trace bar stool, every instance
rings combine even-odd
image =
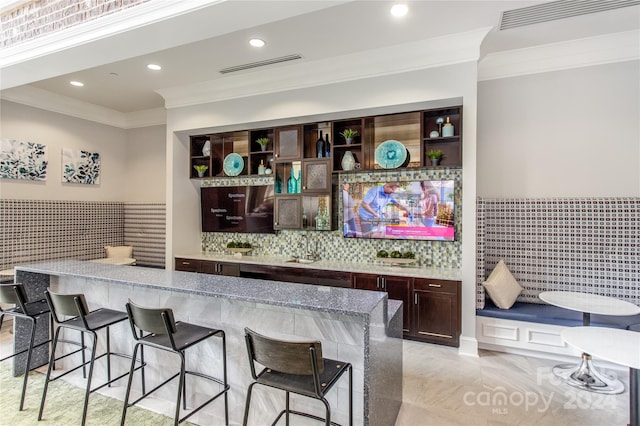
[[[225,424],[228,425],[228,391],[226,355],[226,338],[223,330],[209,328],[183,322],[175,322],[172,308],[159,308],[153,309],[141,307],[129,300],[126,307],[133,337],[136,342],[133,354],[134,361],[139,348],[141,353],[141,359],[144,363],[144,346],[150,347],[176,354],[180,357],[181,370],[148,392],[142,391],[143,395],[130,404],[129,399],[133,377],[134,362],[132,361],[130,375],[124,400],[124,404],[121,421],[121,425],[124,425],[128,407],[131,407],[175,378],[179,377],[174,425],[181,423],[222,395],[224,395],[225,412]],[[216,336],[222,337],[223,380],[197,372],[186,370],[185,350],[207,339]],[[182,401],[183,410],[187,410],[186,401],[186,385],[185,380],[187,374],[195,376],[215,382],[222,385],[222,390],[202,404],[196,407],[186,416],[180,419],[180,406]],[[141,371],[144,381],[144,367]]]
[[[45,296],[57,327],[55,333],[39,412],[38,421],[42,418],[49,383],[63,377],[79,368],[83,368],[83,377],[87,378],[87,382],[84,401],[82,419],[82,426],[86,421],[87,409],[90,394],[128,375],[129,371],[113,379],[111,377],[111,356],[117,356],[131,359],[129,355],[111,352],[109,327],[127,319],[125,312],[102,308],[90,312],[84,294],[57,294],[49,290],[45,291]],[[82,363],[58,376],[51,378],[51,374],[55,361],[69,356],[80,351],[82,355]],[[93,389],[91,387],[92,377],[95,361],[106,356],[107,363],[107,382]],[[55,353],[58,342],[70,343],[82,346],[77,350],[60,356],[56,359]],[[69,329],[79,331],[81,342],[77,343],[58,338],[62,329]],[[96,332],[106,328],[106,350],[103,354],[96,356],[96,352],[98,336]],[[84,338],[85,333],[92,336],[92,343],[90,360],[86,362]],[[88,363],[89,367],[88,378],[85,368]],[[64,320],[63,316],[72,318]]]
[[[337,425],[331,419],[331,408],[325,397],[327,393],[347,370],[349,374],[349,425],[353,424],[352,392],[353,388],[352,367],[349,363],[323,358],[321,342],[317,341],[287,341],[270,338],[259,334],[245,327],[245,337],[253,381],[248,387],[243,424],[247,425],[252,392],[253,387],[258,384],[282,390],[286,392],[286,409],[280,412],[272,425],[275,425],[284,413],[286,417],[286,424],[289,425],[289,414],[294,414],[325,422],[326,426]],[[326,414],[324,418],[290,409],[290,392],[322,401],[325,406]],[[256,361],[264,367],[260,373],[256,374],[255,365]]]
[[[36,327],[36,322],[41,316],[49,317],[50,310],[45,299],[29,302],[23,285],[19,283],[9,283],[7,284],[0,284],[0,303],[7,304],[13,304],[15,307],[3,310],[0,306],[0,329],[5,315],[11,316],[15,318],[22,318],[30,322],[30,337],[28,347],[1,359],[0,362],[17,356],[26,353],[26,360],[24,372],[24,377],[19,408],[21,412],[24,407],[24,402],[31,362],[33,349],[47,344],[52,341],[49,339],[35,345]]]

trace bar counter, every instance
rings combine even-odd
[[[90,310],[100,307],[123,310],[128,299],[145,307],[173,307],[176,319],[225,330],[227,337],[227,355],[230,386],[229,410],[231,424],[241,424],[247,387],[251,381],[244,339],[244,326],[263,334],[283,339],[317,339],[322,342],[324,356],[352,363],[354,368],[354,425],[394,425],[402,400],[402,311],[400,303],[387,300],[386,293],[184,272],[139,267],[112,265],[73,260],[62,260],[16,267],[16,280],[24,283],[32,298],[49,286],[55,291],[66,293],[82,292],[86,295]],[[264,389],[254,394],[250,419],[263,421],[275,416],[284,403],[284,393]],[[190,368],[206,372],[219,368],[219,343],[214,340],[186,358],[197,361]],[[347,381],[343,380],[328,395],[334,416],[331,420],[348,425]],[[113,326],[111,345],[118,351],[132,351],[133,341],[128,323]],[[189,420],[199,424],[223,424],[223,405],[215,402]],[[322,403],[305,398],[292,398],[292,408],[323,415]],[[152,365],[167,365],[162,370],[171,371],[177,366],[177,360],[169,354],[153,354]],[[158,397],[167,401],[165,414],[172,415],[175,388],[170,386],[158,393]],[[194,381],[187,398],[200,397],[212,391]],[[161,382],[161,372],[147,368],[147,387]],[[128,368],[128,363],[122,362],[117,368]],[[127,383],[117,383],[123,388]]]

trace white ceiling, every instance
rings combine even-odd
[[[76,36],[82,42],[46,51],[52,46],[40,41],[40,51],[26,44],[1,55],[0,81],[2,89],[30,85],[54,93],[125,113],[164,107],[164,100],[157,90],[208,81],[218,81],[224,85],[226,76],[218,72],[222,68],[293,54],[301,54],[303,59],[267,67],[294,67],[303,62],[323,60],[331,61],[334,57],[493,26],[482,46],[481,55],[632,30],[640,29],[640,6],[636,6],[559,20],[502,31],[497,31],[502,11],[545,2],[536,1],[409,1],[409,15],[400,19],[390,16],[389,11],[393,1],[261,1],[228,0],[224,1],[191,0],[180,4],[192,6],[192,10],[166,11],[171,17],[138,16],[127,25],[135,28],[118,28],[115,23],[108,22],[102,35],[86,40]],[[251,48],[247,41],[253,37],[263,38],[268,44],[262,49]],[[163,65],[163,71],[153,72],[145,68],[149,62]],[[248,80],[257,69],[233,73],[234,79],[243,74]],[[70,79],[85,82],[85,87],[76,88],[69,85]],[[98,33],[100,28],[93,26],[92,33]],[[141,26],[142,19],[153,22]],[[36,57],[28,57],[30,52],[36,52]]]

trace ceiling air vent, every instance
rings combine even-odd
[[[250,63],[234,66],[222,69],[218,72],[224,74],[244,70],[254,68],[295,60],[303,58],[298,54],[293,54],[291,55],[269,59],[267,60]]]
[[[639,5],[640,0],[560,0],[503,12],[501,17],[500,30],[513,28],[577,16],[632,6]]]

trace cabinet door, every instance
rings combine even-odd
[[[364,274],[352,274],[352,288],[357,289],[376,291],[381,291],[381,287],[380,276],[376,275]]]
[[[218,263],[218,274],[228,276],[240,277],[240,264],[234,263]]]
[[[461,323],[460,312],[459,283],[451,281],[416,279],[414,283],[414,326],[413,331],[416,336],[426,341],[454,346],[458,346]]]
[[[175,258],[175,270],[178,271],[197,272],[201,272],[201,266],[202,262],[200,260],[181,258]]]
[[[302,204],[300,196],[293,195],[291,196],[278,196],[274,198],[275,205],[274,208],[274,229],[300,229],[302,226]]]
[[[289,126],[275,129],[276,140],[275,149],[275,156],[277,160],[293,160],[302,158],[301,143],[302,130],[301,126]]]
[[[403,302],[403,333],[409,333],[411,326],[411,297],[412,283],[413,279],[409,277],[400,277],[384,276],[384,287],[388,294],[389,299],[399,300]]]
[[[303,183],[302,188],[302,193],[329,193],[331,190],[331,180],[330,159],[315,159],[313,160],[304,160],[302,164],[303,169],[302,174]]]

